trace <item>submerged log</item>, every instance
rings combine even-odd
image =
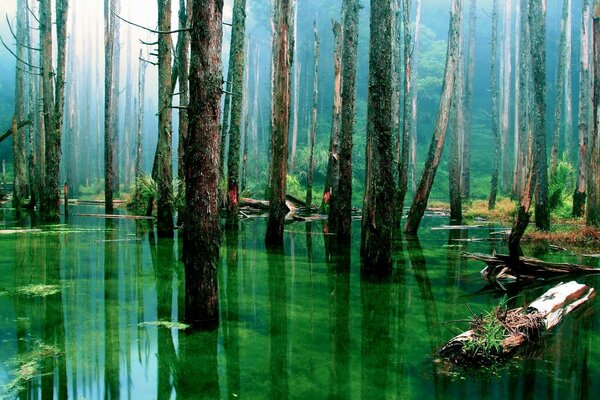
[[[520,257],[517,264],[509,255],[495,254],[490,255],[484,254],[461,253],[462,257],[484,262],[488,266],[481,271],[482,277],[492,285],[496,285],[505,290],[505,285],[535,280],[547,280],[556,279],[562,276],[577,274],[582,275],[600,273],[600,269],[577,264],[565,263],[558,263],[546,262],[538,259],[526,257]]]
[[[526,307],[507,310],[501,307],[497,308],[493,314],[476,318],[471,322],[471,329],[456,336],[446,343],[439,352],[440,356],[454,363],[462,365],[478,366],[505,359],[511,355],[523,345],[537,343],[541,338],[543,333],[552,330],[565,316],[595,297],[595,290],[585,285],[573,281],[560,284],[546,292]],[[499,329],[501,336],[497,335]]]

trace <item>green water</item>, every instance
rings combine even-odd
[[[538,349],[490,372],[460,371],[437,360],[436,352],[462,323],[449,324],[448,329],[442,323],[470,316],[466,303],[477,313],[500,301],[501,295],[487,290],[479,274],[482,264],[459,258],[459,251],[486,252],[505,250],[498,241],[456,242],[456,238],[491,238],[498,227],[492,225],[466,231],[431,230],[448,222],[445,217],[427,216],[418,240],[396,240],[393,275],[386,280],[360,276],[359,222],[354,222],[354,242],[347,255],[330,245],[331,236],[322,235],[322,222],[287,224],[284,254],[267,254],[263,242],[266,220],[244,220],[239,235],[224,237],[219,275],[220,325],[215,332],[195,332],[152,324],[158,321],[178,322],[183,314],[183,270],[180,240],[157,240],[148,221],[108,220],[72,215],[101,210],[74,206],[67,224],[32,232],[0,234],[0,385],[8,398],[137,399],[169,398],[314,399],[541,398],[545,399],[588,398],[600,389],[600,381],[593,378],[600,369],[600,321],[592,305],[568,317]],[[597,261],[536,249],[525,249],[529,254],[552,260],[567,260],[596,265]],[[510,306],[518,306],[542,293],[548,286],[529,289],[509,300]],[[33,296],[22,292],[34,285],[44,285],[55,294]],[[3,211],[0,230],[16,229],[9,211]],[[15,370],[29,366],[27,380],[16,381]],[[599,278],[581,278],[589,284],[600,288]]]

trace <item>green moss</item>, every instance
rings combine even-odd
[[[184,330],[190,327],[188,326],[190,325],[183,323],[179,322],[165,321],[153,321],[149,322],[143,322],[138,324],[139,327],[150,326],[161,327],[169,329]]]

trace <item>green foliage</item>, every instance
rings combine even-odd
[[[287,175],[286,182],[286,192],[290,195],[300,199],[305,199],[306,195],[306,189],[300,182],[299,178],[294,175]]]
[[[157,186],[151,176],[147,175],[140,178],[136,179],[135,186],[132,194],[127,198],[126,205],[128,210],[136,214],[145,214],[147,208],[151,198],[156,200],[158,195]]]
[[[563,208],[568,198],[570,198],[575,189],[575,168],[567,161],[566,156],[563,155],[563,159],[559,160],[555,169],[550,171],[549,178],[549,206],[552,211]]]

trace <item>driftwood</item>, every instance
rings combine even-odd
[[[500,307],[492,314],[475,318],[471,323],[471,329],[458,335],[446,343],[439,352],[440,356],[460,365],[480,366],[496,361],[500,361],[511,355],[521,346],[538,342],[544,333],[553,329],[565,316],[595,297],[595,290],[585,285],[572,281],[567,283],[562,283],[549,290],[526,307],[509,310]],[[491,326],[502,330],[500,337],[489,332]],[[491,344],[492,339],[497,342]]]
[[[143,216],[131,215],[126,215],[106,214],[75,214],[76,216],[85,217],[94,217],[98,218],[115,219],[122,219],[143,220],[153,220],[156,218],[154,217]]]
[[[481,254],[461,253],[461,256],[470,259],[481,261],[488,265],[481,272],[482,277],[491,284],[499,287],[505,289],[507,284],[520,283],[535,280],[550,280],[559,278],[568,275],[580,275],[600,273],[600,269],[581,265],[566,263],[556,263],[546,262],[538,259],[525,257],[520,257],[517,264],[508,255],[496,254],[489,255]]]

